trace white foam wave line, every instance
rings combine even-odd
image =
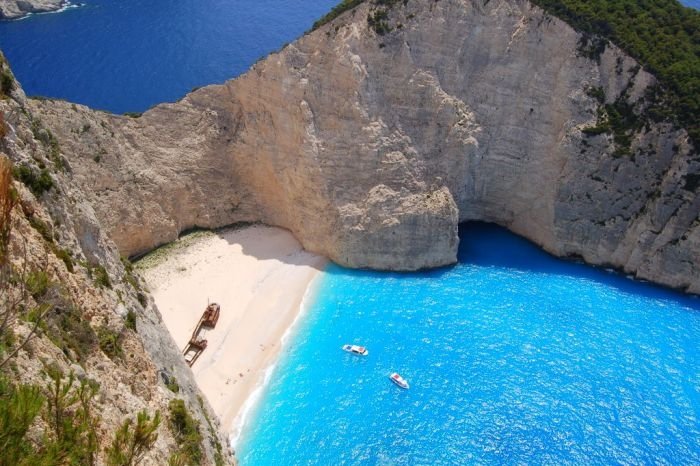
[[[264,376],[262,381],[258,383],[254,389],[246,399],[233,422],[229,437],[229,444],[234,451],[250,415],[254,410],[265,388],[266,388],[277,365],[277,362],[273,362],[265,370]],[[310,282],[306,289],[299,306],[299,311],[291,324],[284,332],[280,340],[280,349],[276,359],[278,360],[286,346],[288,341],[302,316],[306,314],[311,299],[314,295],[319,278],[324,272],[321,272]]]
[[[247,422],[250,414],[257,405],[257,403],[261,396],[264,388],[268,385],[270,378],[276,367],[276,363],[272,363],[265,371],[263,379],[255,388],[246,399],[241,407],[239,412],[234,420],[229,437],[229,443],[234,452],[237,443],[240,438],[241,433]]]
[[[45,12],[45,14],[60,13],[66,11],[70,9],[79,8],[85,6],[85,4],[83,3],[75,3],[67,2],[64,6],[57,10],[49,12]]]
[[[29,18],[33,16],[41,15],[56,14],[64,12],[70,9],[73,9],[83,7],[87,4],[83,3],[76,3],[66,2],[65,5],[58,9],[57,10],[40,12],[29,12],[22,16],[17,18],[12,19],[11,21],[21,21]]]
[[[281,338],[281,342],[282,348],[284,348],[291,335],[293,330],[295,330],[300,320],[307,312],[312,299],[315,294],[318,281],[323,272],[321,272],[314,277],[307,287],[300,303],[300,309],[290,326],[286,329]]]

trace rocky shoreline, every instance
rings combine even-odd
[[[71,4],[66,0],[0,0],[0,19],[19,19],[33,13],[43,13],[56,11]]]

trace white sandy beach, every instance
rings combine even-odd
[[[239,428],[241,408],[246,400],[263,381],[266,369],[274,363],[279,352],[282,338],[298,316],[302,299],[312,280],[325,265],[326,259],[306,251],[287,230],[263,226],[250,226],[245,228],[224,230],[214,233],[198,233],[146,258],[139,265],[166,325],[180,348],[184,347],[209,301],[221,304],[221,313],[217,326],[205,334],[208,346],[192,367],[196,380],[227,431]]]

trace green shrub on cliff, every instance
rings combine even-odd
[[[380,35],[388,33],[391,29],[388,24],[388,9],[399,3],[407,4],[409,0],[373,0],[372,4],[379,8],[372,11],[368,16],[368,26]],[[312,31],[315,30],[336,18],[345,12],[353,9],[367,0],[344,0],[336,6],[327,14],[313,24]]]
[[[69,359],[78,362],[84,361],[92,352],[97,344],[98,340],[96,333],[87,321],[83,319],[82,314],[79,309],[70,303],[63,303],[55,307],[55,312],[51,313],[46,316],[47,327],[46,331],[49,338]]]
[[[97,453],[98,447],[97,431],[101,420],[94,414],[94,399],[100,387],[96,382],[86,378],[79,380],[72,373],[65,375],[55,366],[49,365],[45,367],[46,385],[20,384],[0,374],[0,465],[94,465],[98,463]],[[158,429],[161,418],[157,410],[152,419],[145,410],[137,414],[136,423],[129,419],[116,431],[111,445],[105,449],[105,463],[111,466],[135,466],[153,446],[158,437]]]
[[[112,289],[111,281],[109,275],[104,267],[100,264],[88,268],[88,273],[93,279],[96,285],[100,287]]]
[[[92,412],[93,406],[93,399],[98,390],[97,384],[87,378],[78,382],[73,374],[66,376],[55,366],[46,366],[46,373],[48,380],[46,386],[16,384],[0,375],[0,465],[92,465],[96,463],[97,440],[96,433],[99,420]]]
[[[15,385],[0,375],[0,463],[5,465],[18,464],[32,453],[32,446],[27,436],[29,429],[34,423],[44,403],[44,399],[39,388],[35,386],[21,384]]]
[[[216,431],[208,414],[207,408],[205,406],[202,397],[198,395],[197,398],[201,409],[207,423],[210,436],[210,443],[214,451],[214,458],[215,466],[222,466],[225,464],[224,457],[223,448],[216,433]]]
[[[700,147],[700,12],[682,5],[676,0],[531,0],[551,14],[564,20],[577,30],[585,34],[587,44],[594,44],[592,36],[600,36],[610,40],[641,63],[649,71],[657,77],[661,85],[649,95],[654,103],[647,113],[652,119],[659,120],[669,119],[686,128],[694,142],[696,148]],[[600,50],[590,46],[585,49],[593,53]]]
[[[172,399],[169,405],[169,426],[180,449],[173,456],[170,461],[171,464],[176,464],[197,465],[202,464],[203,457],[202,446],[203,437],[200,431],[199,422],[192,417],[182,399]]]
[[[154,445],[158,437],[157,431],[161,421],[160,412],[157,410],[152,420],[149,415],[144,409],[138,413],[135,425],[131,419],[127,419],[116,432],[111,445],[105,449],[107,466],[133,466],[140,463],[144,456]]]
[[[100,349],[111,359],[119,358],[123,356],[123,350],[121,344],[121,334],[106,327],[100,327],[97,331],[98,340]]]
[[[46,169],[41,169],[38,174],[30,167],[26,165],[18,165],[13,170],[13,177],[17,179],[27,186],[37,197],[42,195],[45,192],[50,190],[54,185],[53,180]]]
[[[354,8],[364,2],[366,0],[344,0],[336,6],[327,14],[315,22],[312,27],[312,30],[315,30],[327,23],[331,21],[339,16],[343,13]]]
[[[8,70],[3,70],[0,77],[0,92],[5,95],[9,95],[11,93],[15,86],[14,78],[13,77]]]

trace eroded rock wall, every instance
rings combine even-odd
[[[144,454],[140,465],[165,465],[179,449],[170,423],[169,404],[173,398],[181,398],[199,426],[202,437],[203,464],[236,464],[228,446],[228,434],[220,431],[218,421],[199,389],[179,350],[164,324],[142,281],[120,257],[119,251],[103,230],[93,208],[73,174],[52,133],[31,110],[21,87],[13,80],[12,89],[0,99],[0,158],[8,158],[15,167],[15,185],[18,202],[11,215],[11,234],[8,252],[12,275],[8,276],[0,269],[0,304],[3,319],[8,318],[12,344],[5,344],[0,352],[0,362],[9,361],[0,371],[0,375],[17,384],[33,384],[42,388],[48,386],[47,369],[57,367],[64,375],[73,374],[77,379],[96,382],[97,392],[90,405],[98,447],[90,464],[106,464],[106,447],[110,446],[118,429],[128,420],[135,421],[138,412],[145,411],[151,418],[159,411],[162,417],[157,440]],[[30,334],[37,315],[41,315],[38,333],[25,344],[20,345]],[[0,54],[0,72],[11,74]],[[46,279],[44,291],[36,285],[40,280]],[[111,335],[107,346],[103,335]],[[8,334],[3,324],[2,339]]]
[[[62,102],[34,102],[33,108],[57,134],[75,172],[75,179],[91,197],[98,216],[124,254],[138,254],[177,237],[178,233],[193,226],[214,227],[241,221],[257,221],[289,228],[306,247],[343,265],[407,271],[456,261],[458,222],[471,219],[498,223],[530,239],[558,256],[582,256],[588,263],[610,265],[669,286],[700,292],[700,202],[692,181],[698,175],[700,164],[683,131],[651,122],[633,138],[629,155],[619,156],[612,134],[588,135],[581,130],[595,126],[600,103],[590,90],[601,88],[605,102],[639,100],[655,79],[612,45],[599,57],[585,57],[580,48],[581,36],[569,26],[523,0],[443,0],[399,2],[389,11],[386,34],[379,35],[367,22],[376,7],[369,1],[263,60],[240,78],[193,92],[177,103],[160,105],[136,119],[105,114]]]

